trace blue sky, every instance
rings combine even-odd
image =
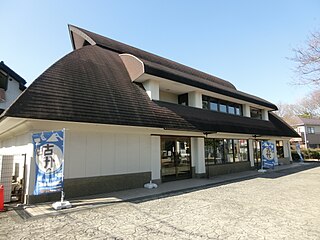
[[[79,0],[29,1],[1,0],[1,22],[0,59],[19,74],[26,79],[29,84],[55,62],[72,50],[67,24],[72,24],[142,49],[203,71],[232,82],[240,90],[261,97],[274,103],[282,102],[293,103],[311,91],[312,87],[297,86],[290,84],[296,75],[293,71],[294,65],[288,58],[293,57],[292,48],[303,46],[310,32],[320,29],[320,0],[272,0],[268,1],[250,0],[210,0],[206,1],[176,0],[149,1],[145,0],[83,1]]]

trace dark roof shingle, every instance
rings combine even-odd
[[[72,27],[77,29],[84,33],[94,41],[99,46],[121,54],[126,53],[131,54],[139,58],[145,65],[146,72],[152,75],[165,78],[182,83],[203,89],[246,101],[277,110],[277,106],[261,98],[237,90],[233,84],[220,78],[211,75],[173,61],[125,44],[103,36],[78,27],[72,26]]]
[[[270,114],[270,121],[257,120],[245,117],[225,114],[186,106],[150,100],[142,84],[132,82],[118,52],[95,45],[88,45],[70,53],[56,62],[33,82],[19,98],[0,117],[12,117],[93,123],[147,127],[198,132],[220,132],[239,133],[257,135],[295,137],[296,133],[278,118]]]

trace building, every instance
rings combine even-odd
[[[59,60],[35,80],[10,108],[1,115],[0,127],[1,155],[26,154],[26,184],[24,192],[29,203],[49,200],[60,195],[33,195],[35,172],[31,137],[33,133],[66,128],[65,157],[65,180],[64,187],[67,197],[73,197],[138,187],[151,180],[158,183],[188,178],[205,177],[251,169],[259,166],[260,158],[260,141],[269,140],[280,146],[282,154],[279,158],[287,161],[291,159],[289,139],[298,135],[294,130],[271,112],[278,108],[273,104],[260,98],[237,90],[235,86],[229,82],[183,65],[77,27],[69,25],[69,30],[74,51]]]
[[[10,68],[1,61],[0,64],[0,114],[4,112],[17,98],[26,88],[25,85],[26,81]],[[18,167],[23,164],[23,160],[20,158],[12,159],[8,162],[4,160],[7,159],[0,157],[0,184],[5,186],[6,190],[11,188],[11,184],[13,187],[13,192],[15,192],[15,186],[19,186],[19,179],[23,178],[22,168]],[[6,202],[10,201],[11,197],[11,191],[5,191],[5,198]]]
[[[25,89],[26,81],[10,68],[1,61],[0,64],[0,111],[1,113],[10,106],[13,102]]]
[[[293,122],[291,125],[293,128],[301,137],[292,139],[292,141],[300,143],[301,147],[302,148],[306,149],[311,148],[320,148],[320,119],[316,118],[305,118],[296,116],[293,120]]]

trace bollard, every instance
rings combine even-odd
[[[4,206],[4,189],[3,185],[0,185],[0,212],[5,211]]]

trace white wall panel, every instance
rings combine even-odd
[[[140,171],[140,139],[139,135],[128,135],[127,142],[127,151],[128,157],[127,164],[128,162],[128,167],[127,171],[131,173],[138,172]]]
[[[102,145],[101,152],[102,150],[101,157],[101,163],[100,174],[103,175],[112,175],[115,171],[115,145],[116,145],[115,140],[115,135],[113,134],[103,134],[102,141]]]
[[[151,137],[142,135],[141,137],[140,135],[140,147],[139,145],[140,151],[140,168],[141,172],[151,171]],[[160,157],[160,153],[159,151],[159,155]],[[160,162],[160,159],[159,160]]]
[[[71,141],[69,146],[64,146],[69,149],[67,150],[69,153],[69,157],[68,161],[70,161],[70,164],[68,164],[69,169],[67,170],[70,174],[69,178],[74,178],[85,177],[86,175],[85,169],[86,165],[86,134],[82,133],[72,132],[70,134]]]
[[[160,162],[160,136],[151,136],[151,162],[152,178],[153,180],[160,179],[161,179],[160,174],[161,163]]]
[[[128,162],[127,147],[127,135],[123,134],[117,134],[116,137],[115,141],[116,143],[115,150],[116,148],[115,168],[115,174],[119,174],[126,173],[127,171],[128,166],[127,160]]]
[[[97,176],[101,175],[100,174],[101,150],[101,145],[102,139],[101,134],[95,133],[90,133],[92,134],[87,134],[86,141],[86,155],[85,153],[86,159],[85,164],[86,168],[85,175],[86,173],[86,177]]]

